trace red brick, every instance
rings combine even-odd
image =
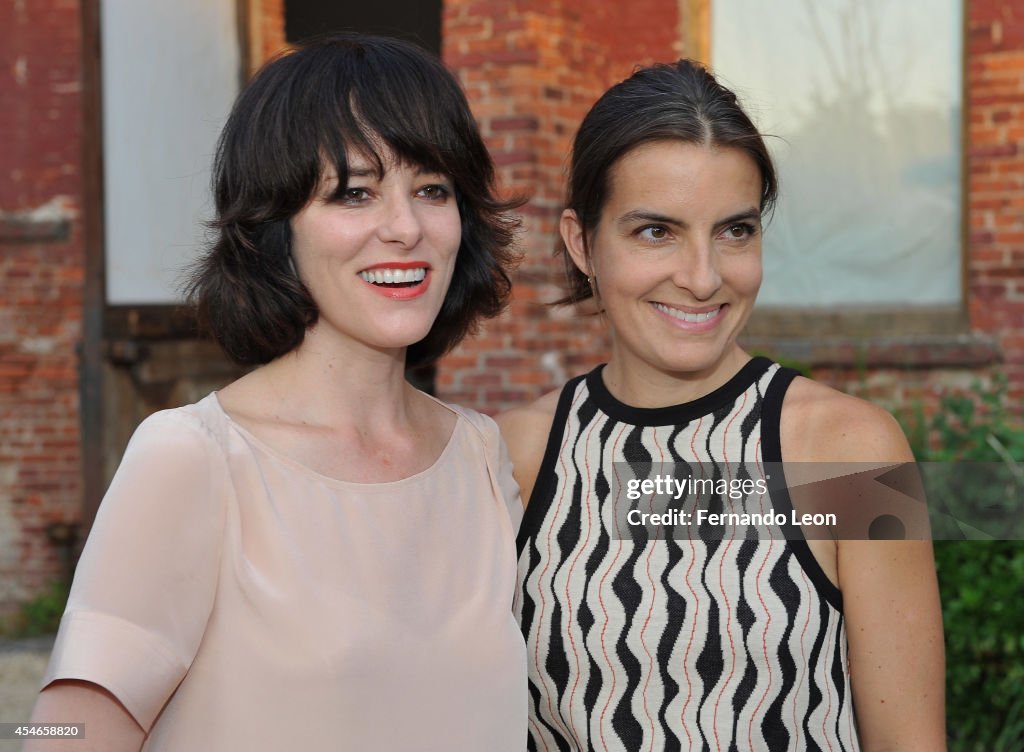
[[[518,116],[520,117],[492,118],[489,122],[491,129],[495,131],[536,131],[539,126],[538,119],[534,117]]]
[[[533,64],[538,61],[538,54],[535,49],[513,49],[499,50],[492,53],[488,56],[488,62],[500,65]]]
[[[12,74],[0,78],[0,176],[0,211],[7,213],[0,267],[0,319],[7,325],[0,333],[0,437],[4,465],[16,468],[14,481],[0,480],[0,494],[17,503],[14,551],[18,552],[16,561],[0,552],[0,574],[9,592],[27,591],[60,575],[60,567],[44,534],[45,522],[76,514],[81,504],[77,400],[78,388],[75,348],[81,336],[81,289],[84,260],[80,222],[70,210],[65,223],[11,222],[9,214],[36,208],[62,196],[71,209],[80,204],[81,107],[79,34],[81,26],[77,2],[42,1],[5,5],[0,20],[0,49],[11,71],[17,58],[25,59],[29,85],[20,87]],[[20,342],[46,337],[50,351],[41,354],[22,350]],[[19,7],[20,12],[8,15],[6,8]],[[0,612],[13,605],[0,601]]]
[[[973,158],[986,157],[999,157],[1014,156],[1018,154],[1018,146],[1014,143],[996,143],[992,144],[977,144],[973,145],[968,148],[968,155]]]

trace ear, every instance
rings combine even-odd
[[[566,208],[561,215],[559,229],[564,243],[569,254],[577,268],[587,277],[593,276],[590,261],[586,246],[584,230],[574,210]]]

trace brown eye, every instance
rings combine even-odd
[[[343,201],[351,203],[357,203],[367,199],[369,195],[368,191],[363,188],[350,187],[345,189],[342,195]]]
[[[756,234],[757,229],[754,225],[745,223],[738,223],[733,225],[728,226],[723,233],[725,238],[729,240],[742,241],[752,238]]]
[[[651,225],[641,228],[638,232],[639,237],[645,240],[652,241],[661,241],[669,237],[669,232],[666,227],[659,225]]]
[[[422,187],[419,191],[419,195],[427,199],[435,201],[442,201],[448,198],[450,191],[446,186],[437,184],[433,184]]]

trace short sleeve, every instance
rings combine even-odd
[[[80,560],[43,686],[61,678],[94,682],[114,694],[146,732],[193,662],[209,619],[217,585],[222,544],[227,476],[223,451],[197,418],[176,410],[155,414],[142,423],[134,434],[100,508]]]

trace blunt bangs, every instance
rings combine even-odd
[[[381,39],[371,46],[355,40],[332,38],[327,44],[304,51],[300,70],[293,74],[295,101],[288,106],[292,113],[289,153],[296,155],[295,175],[302,178],[304,206],[315,190],[324,167],[331,166],[337,173],[339,194],[347,183],[349,157],[354,151],[372,162],[381,176],[385,167],[382,153],[386,148],[399,162],[450,176],[458,194],[465,196],[484,189],[493,178],[489,157],[479,137],[463,93],[443,64],[420,51],[394,40]]]

